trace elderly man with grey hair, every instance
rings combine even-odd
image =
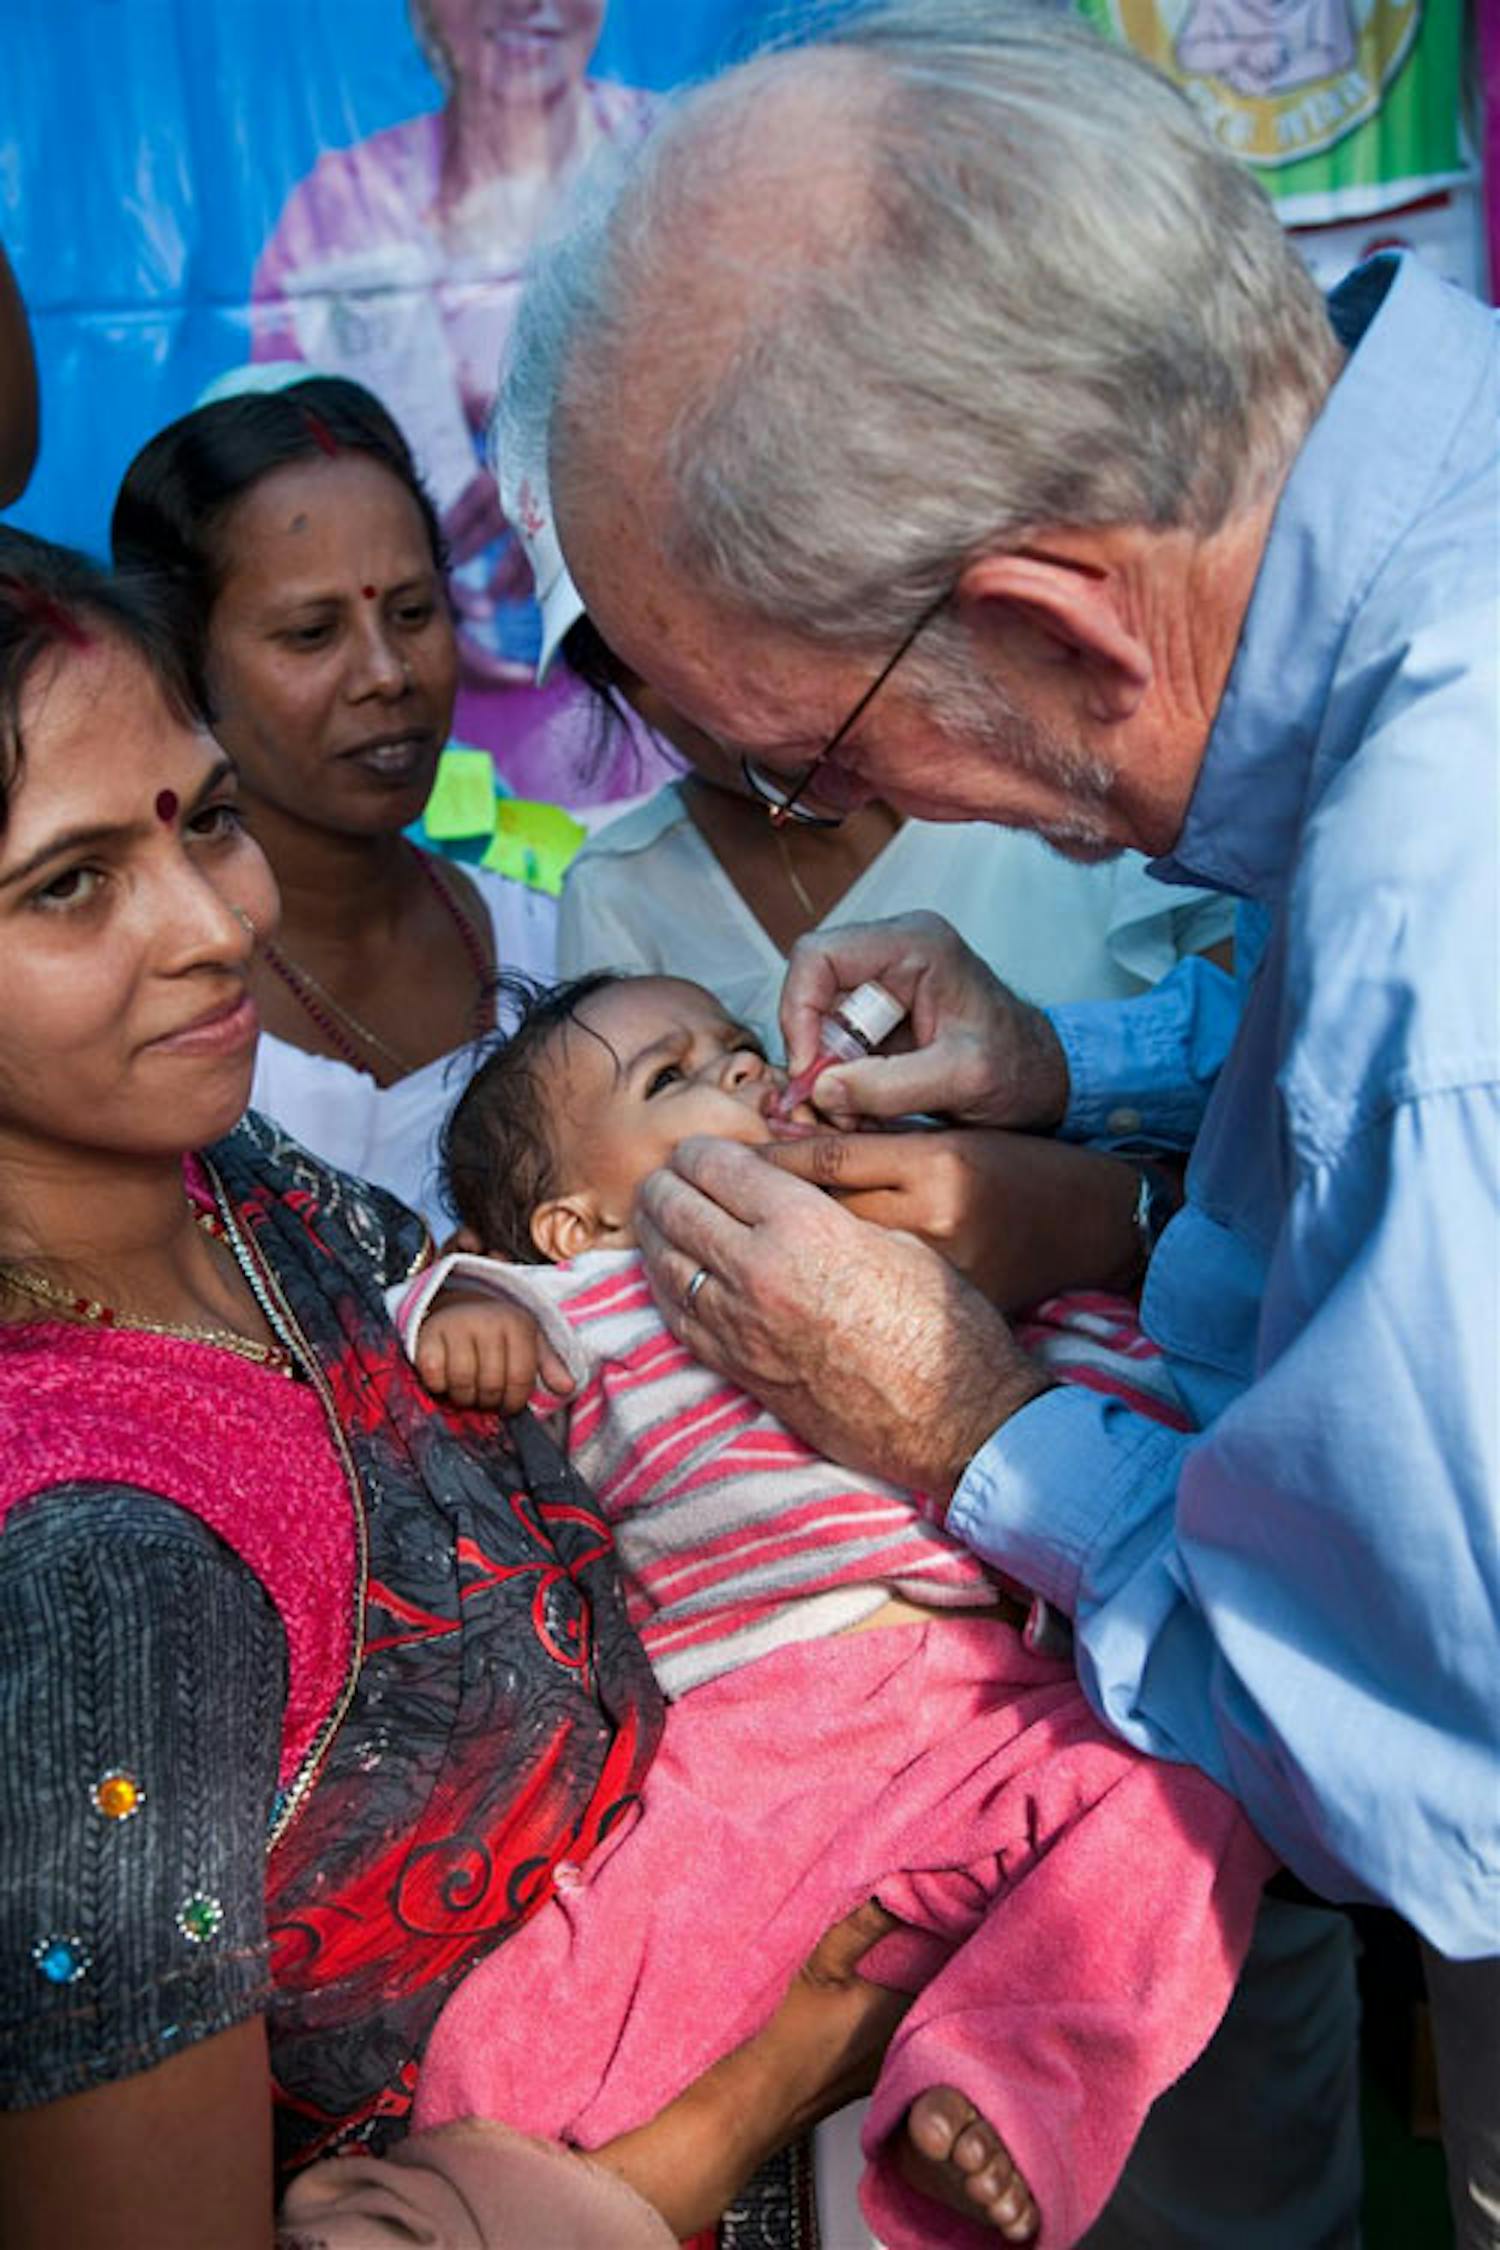
[[[589,612],[623,662],[742,759],[774,818],[833,819],[872,793],[915,815],[1029,826],[1079,858],[1144,848],[1164,881],[1206,883],[1243,899],[1238,985],[1193,962],[1140,1001],[1042,1014],[1002,988],[930,919],[817,935],[794,955],[783,1016],[795,1063],[839,990],[876,975],[911,1005],[912,1051],[831,1072],[819,1100],[838,1122],[927,1111],[1052,1137],[1016,1139],[1014,1197],[991,1180],[990,1223],[1016,1229],[1018,1302],[1032,1241],[1083,1281],[1141,1251],[1145,1319],[1197,1421],[1187,1436],[1151,1428],[1118,1402],[1047,1384],[999,1315],[921,1240],[857,1225],[861,1189],[906,1167],[913,1219],[922,1213],[920,1141],[823,1140],[777,1157],[692,1141],[644,1189],[638,1230],[672,1325],[826,1453],[945,1497],[955,1533],[1072,1614],[1085,1690],[1129,1740],[1223,1781],[1312,1893],[1393,1906],[1422,1936],[1435,2012],[1454,2204],[1464,2245],[1500,2242],[1500,1701],[1497,1491],[1497,346],[1493,317],[1410,261],[1373,260],[1323,305],[1257,189],[1165,80],[1049,11],[917,2],[867,13],[701,89],[668,120],[610,205],[549,263],[522,315],[513,392],[546,401],[558,532]],[[1350,1999],[1326,1944],[1284,1939],[1301,1964],[1260,1978],[1185,2131],[1201,2158],[1194,2181],[1161,2104],[1161,2163],[1099,2241],[1292,2249],[1354,2240],[1340,2046]],[[1165,1228],[1162,1179],[1082,1146],[1192,1147],[1183,1206]],[[1305,2068],[1272,2057],[1287,1994]]]

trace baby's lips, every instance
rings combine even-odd
[[[824,1129],[820,1122],[795,1118],[783,1119],[768,1111],[765,1115],[765,1122],[771,1139],[780,1142],[799,1141],[814,1137]]]
[[[798,1096],[799,1080],[769,1086],[760,1103],[761,1115],[773,1137],[783,1139],[801,1139],[820,1129],[820,1122],[809,1101]]]

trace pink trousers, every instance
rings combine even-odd
[[[417,2123],[481,2115],[590,2149],[643,2122],[773,2014],[791,1976],[829,1925],[874,1896],[905,1925],[864,1957],[864,1974],[918,1996],[890,2047],[868,2117],[863,2207],[888,2250],[974,2245],[978,2230],[905,2184],[894,2161],[906,2110],[921,2090],[956,2085],[999,2132],[1040,2204],[1044,2250],[1074,2243],[1103,2205],[1151,2103],[1201,2051],[1227,2004],[1272,1860],[1228,1797],[1195,1770],[1142,1758],[1092,1717],[1069,1666],[1027,1652],[1013,1628],[987,1619],[948,1619],[845,1635],[783,1651],[698,1689],[672,1708],[637,1821],[615,1834],[532,1921],[468,1976],[440,2016],[418,2080]]]

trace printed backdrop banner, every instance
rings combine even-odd
[[[45,444],[17,522],[101,552],[118,478],[143,440],[238,370],[291,364],[356,376],[381,395],[407,431],[440,510],[452,552],[463,660],[457,734],[487,750],[517,793],[585,805],[642,789],[664,772],[624,741],[601,763],[576,692],[562,676],[531,686],[540,630],[525,560],[505,522],[482,452],[485,423],[527,252],[558,192],[596,149],[638,143],[667,89],[719,67],[764,34],[772,0],[608,0],[543,0],[0,0],[0,227],[30,310],[43,384]],[[1078,0],[1088,14],[1181,77],[1227,144],[1257,166],[1294,221],[1363,219],[1418,196],[1468,192],[1473,173],[1457,131],[1461,0]]]
[[[1466,53],[1474,35],[1463,0],[1078,0],[1079,9],[1100,28],[1137,49],[1181,84],[1223,147],[1242,157],[1261,179],[1321,280],[1330,283],[1373,247],[1390,243],[1417,249],[1454,280],[1479,292],[1485,284],[1477,157],[1464,138],[1461,115]]]
[[[628,146],[648,129],[660,90],[717,68],[759,33],[758,9],[742,0],[612,0],[548,0],[113,0],[0,0],[0,226],[30,310],[44,393],[43,456],[16,521],[101,551],[117,481],[142,441],[244,363],[290,361],[363,379],[402,421],[437,501],[452,553],[463,662],[457,733],[489,749],[518,793],[585,801],[635,790],[657,778],[623,743],[601,770],[577,695],[561,679],[539,693],[530,684],[539,631],[526,564],[504,524],[483,455],[483,432],[526,253],[557,192],[603,142]]]

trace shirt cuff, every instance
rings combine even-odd
[[[1043,1394],[1010,1418],[971,1460],[947,1511],[946,1528],[976,1554],[1072,1616],[1083,1594],[1095,1600],[1102,1589],[1084,1579],[1090,1561],[1108,1530],[1119,1518],[1122,1544],[1129,1545],[1129,1527],[1171,1498],[1191,1435],[1166,1428],[1102,1394],[1066,1382]]]
[[[1239,1005],[1233,981],[1207,961],[1182,962],[1155,990],[1131,1000],[1080,1003],[1048,1011],[1068,1067],[1071,1100],[1060,1131],[1066,1138],[1110,1145],[1136,1143],[1188,1148],[1196,1135],[1207,1100],[1237,1027]]]

